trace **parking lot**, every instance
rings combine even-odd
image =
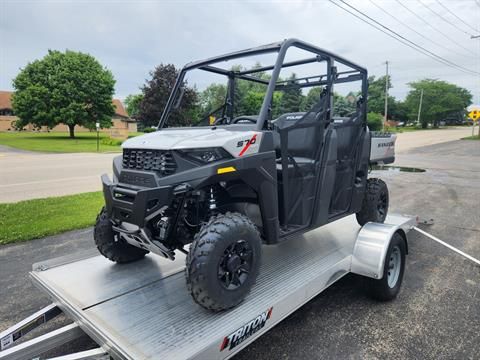
[[[236,359],[321,358],[369,358],[475,359],[480,352],[480,267],[417,233],[411,232],[409,238],[409,253],[403,288],[396,301],[389,303],[376,303],[364,295],[361,277],[347,276],[297,311],[238,355]],[[434,226],[424,226],[425,230],[475,257],[480,259],[480,227],[479,212],[480,142],[455,140],[438,144],[421,146],[405,146],[397,157],[396,166],[410,166],[425,169],[424,173],[415,173],[380,170],[371,174],[386,179],[390,190],[390,211],[434,219]],[[0,308],[0,331],[49,303],[49,299],[31,285],[27,273],[34,262],[92,247],[91,230],[87,229],[58,236],[0,248],[1,297]],[[95,345],[86,337],[63,348],[62,352],[68,352]],[[67,320],[59,317],[52,326],[62,326]]]

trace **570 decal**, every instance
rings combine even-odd
[[[238,141],[237,146],[237,148],[239,148],[243,147],[239,154],[239,156],[242,156],[247,150],[250,146],[251,145],[256,143],[257,134],[255,134],[249,139]]]
[[[220,352],[226,349],[231,350],[232,349],[247,339],[252,335],[258,331],[265,326],[266,322],[270,319],[272,313],[273,307],[271,307],[265,311],[249,322],[229,335],[225,337],[220,347]]]

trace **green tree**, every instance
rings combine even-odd
[[[139,115],[140,109],[140,105],[143,99],[143,94],[131,94],[126,97],[124,103],[125,101],[126,110],[129,116],[135,118]]]
[[[368,110],[375,113],[384,114],[385,98],[385,88],[387,76],[380,77],[376,80],[374,76],[370,76],[368,79],[369,84],[368,91]],[[389,75],[388,78],[389,89],[393,88],[392,87],[391,78]],[[389,95],[389,104],[393,103],[395,99]]]
[[[350,93],[345,97],[337,93],[334,93],[333,98],[333,116],[346,117],[351,116],[356,110],[356,98],[354,94]]]
[[[320,100],[320,96],[323,89],[322,87],[311,87],[307,94],[303,99],[303,102],[301,107],[303,112],[304,111],[308,111]]]
[[[284,114],[292,112],[298,112],[302,110],[302,106],[304,99],[303,101],[304,96],[300,87],[295,86],[297,83],[297,78],[295,73],[292,73],[290,77],[287,80],[287,86],[290,86],[290,88],[286,89],[283,93],[281,100],[280,107],[280,112]]]
[[[91,55],[79,52],[69,51],[63,52],[50,50],[43,59],[34,61],[21,70],[13,81],[13,85],[15,90],[12,101],[15,114],[19,117],[18,126],[22,127],[30,123],[37,127],[46,126],[51,129],[58,124],[64,124],[68,126],[71,139],[75,136],[74,129],[77,124],[93,130],[97,121],[102,128],[112,126],[111,119],[115,111],[112,103],[115,81],[111,72],[105,68]]]
[[[144,97],[140,104],[140,110],[138,115],[138,119],[144,127],[157,126],[174,85],[179,72],[173,64],[160,64],[154,70],[149,73],[151,77],[142,88],[142,92]],[[187,126],[192,125],[192,119],[195,118],[198,112],[198,94],[196,89],[188,86],[185,81],[182,85],[185,89],[182,100],[178,109],[172,111],[168,120],[168,126],[172,127],[177,126]]]
[[[226,85],[222,84],[212,83],[199,95],[201,110],[204,115],[206,115],[214,111],[224,105],[226,99],[227,89]]]
[[[378,113],[370,112],[368,113],[367,114],[367,122],[368,126],[371,131],[378,131],[382,129],[383,121],[383,115]]]
[[[468,90],[444,81],[433,79],[426,79],[409,83],[411,89],[405,100],[405,104],[410,118],[416,118],[418,113],[419,104],[421,92],[423,89],[423,98],[421,112],[421,124],[422,128],[426,128],[430,123],[437,127],[438,122],[451,113],[462,111],[472,103],[472,95]]]

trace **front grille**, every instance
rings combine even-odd
[[[123,159],[122,164],[124,169],[140,170],[157,172],[160,176],[166,176],[174,173],[176,169],[176,163],[170,151],[143,149],[123,149]]]

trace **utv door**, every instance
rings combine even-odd
[[[328,95],[324,93],[318,103],[308,112],[288,113],[282,115],[274,121],[275,129],[277,134],[276,147],[279,157],[277,161],[277,177],[279,184],[279,210],[281,228],[282,232],[288,232],[295,231],[310,225],[315,202],[316,192],[320,168],[319,164],[325,139],[325,128],[328,123],[327,119],[328,105]]]
[[[363,160],[364,154],[364,145],[366,133],[366,126],[363,120],[363,107],[359,106],[355,114],[349,117],[333,117],[333,126],[336,132],[337,142],[337,157],[335,183],[333,193],[330,204],[330,218],[334,218],[351,211],[352,199],[357,192],[354,191],[356,185],[361,186],[366,178],[367,174],[367,162]]]

